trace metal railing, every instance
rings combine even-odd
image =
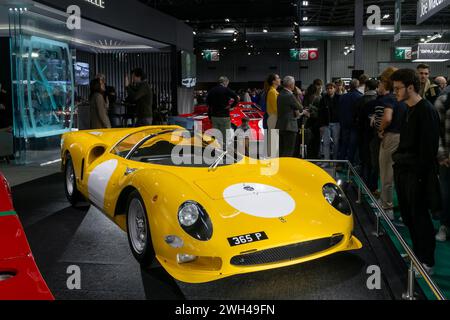
[[[386,224],[402,246],[410,260],[410,265],[408,271],[408,277],[407,292],[403,294],[403,299],[408,300],[415,300],[415,292],[414,288],[415,284],[415,269],[419,272],[435,296],[439,300],[446,300],[446,298],[442,292],[424,268],[422,264],[387,215],[381,206],[372,194],[356,170],[350,162],[346,160],[312,160],[308,159],[307,161],[314,163],[329,163],[333,164],[333,177],[336,177],[337,170],[336,165],[339,164],[343,164],[347,166],[347,182],[351,183],[351,178],[352,174],[357,180],[358,192],[357,204],[362,202],[362,195],[363,191],[367,195],[378,210],[379,214],[376,214],[376,231],[374,235],[379,238],[382,234],[381,230],[382,226],[380,218],[383,218]]]

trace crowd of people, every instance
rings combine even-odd
[[[359,170],[363,179],[390,219],[409,228],[414,250],[428,272],[432,274],[435,263],[434,253],[436,241],[446,241],[450,235],[450,90],[445,77],[437,75],[432,82],[429,65],[419,64],[417,70],[389,67],[375,78],[365,75],[351,81],[347,88],[341,80],[325,84],[318,78],[304,91],[297,87],[294,77],[288,76],[281,79],[279,75],[271,74],[267,78],[257,101],[265,113],[264,126],[268,131],[266,144],[268,156],[276,155],[273,149],[276,144],[271,139],[271,130],[279,130],[279,157],[304,157],[309,159],[348,160]],[[209,107],[213,126],[224,132],[230,128],[229,110],[235,103],[253,97],[249,92],[244,92],[244,99],[228,88],[229,80],[225,77],[220,77],[219,86],[210,91],[205,100]],[[397,194],[401,216],[397,220],[394,214],[394,188]],[[441,226],[437,232],[434,228],[432,218],[441,220]],[[229,100],[235,101],[230,105]]]

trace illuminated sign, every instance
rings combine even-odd
[[[412,47],[396,47],[394,53],[394,60],[411,60],[412,58]]]
[[[88,2],[93,5],[103,9],[105,9],[105,0],[83,0],[87,2]]]
[[[443,9],[449,5],[450,5],[450,0],[418,0],[417,9],[417,25],[420,24]]]
[[[318,60],[319,56],[319,52],[318,48],[304,48],[300,49],[290,49],[290,56],[291,60],[296,61],[307,61]]]
[[[450,60],[450,43],[421,43],[417,45],[417,46],[413,48],[412,54],[413,62],[442,62]]]
[[[216,62],[220,61],[220,54],[219,50],[204,50],[202,51],[203,59],[209,62]]]

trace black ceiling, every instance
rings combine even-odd
[[[280,0],[276,1],[264,0],[138,0],[158,10],[185,21],[196,29],[210,29],[240,26],[251,27],[279,27],[292,25],[293,21],[298,20],[298,9],[301,8],[302,14],[308,16],[308,21],[301,25],[316,26],[353,26],[355,1],[351,0],[310,0],[307,8],[302,6],[303,1],[293,0]],[[402,19],[403,25],[416,25],[417,0],[403,0]],[[382,22],[386,24],[393,24],[395,0],[385,1],[376,1],[370,0],[364,2],[365,7],[375,4],[381,7],[382,16],[389,13],[390,17]],[[441,25],[450,23],[450,7],[449,7],[425,23],[425,25]],[[230,19],[230,23],[225,23],[225,18]]]
[[[257,51],[261,48],[276,48],[276,50],[300,45],[300,38],[304,41],[322,39],[336,30],[352,30],[354,25],[355,0],[309,0],[307,8],[303,6],[303,0],[280,0],[276,1],[266,0],[138,0],[156,9],[184,21],[192,27],[196,34],[194,44],[195,48],[223,48],[229,50],[244,48],[250,50]],[[425,29],[437,32],[450,29],[450,6],[420,25],[416,27],[417,0],[402,0],[402,26],[408,26],[418,33]],[[381,10],[381,16],[390,15],[381,21],[383,26],[390,26],[394,25],[395,9],[395,0],[384,1],[364,0],[365,21],[369,16],[365,10],[371,5],[378,5]],[[316,33],[299,35],[294,23],[299,23],[301,27],[308,27],[322,30],[321,34]],[[408,36],[418,42],[422,36],[413,33]],[[301,21],[303,16],[308,16],[308,22]],[[265,27],[269,30],[267,34],[262,32]],[[232,41],[233,37],[238,37],[237,42]],[[238,36],[233,36],[233,32],[237,32]]]

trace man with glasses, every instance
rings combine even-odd
[[[400,69],[391,76],[394,92],[398,101],[406,104],[408,108],[400,126],[400,142],[397,150],[393,155],[395,184],[398,196],[401,214],[405,224],[409,229],[414,251],[428,273],[432,275],[435,262],[434,252],[436,244],[434,228],[429,210],[438,210],[441,205],[437,157],[439,145],[440,125],[439,115],[432,104],[419,95],[420,83],[419,75],[413,69]]]
[[[419,64],[417,67],[417,71],[419,75],[420,79],[420,89],[419,93],[421,97],[427,100],[433,104],[433,106],[440,94],[440,89],[438,85],[431,83],[430,78],[430,68],[428,65],[424,64]]]

